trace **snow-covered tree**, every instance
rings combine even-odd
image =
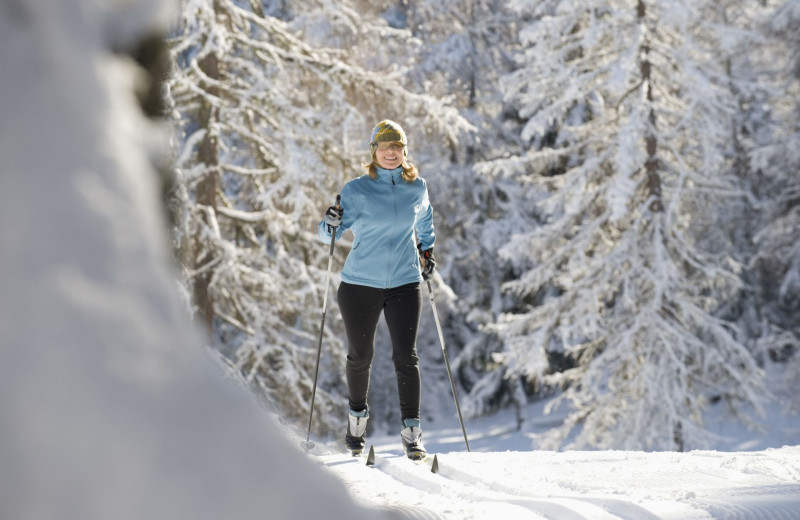
[[[525,154],[484,164],[485,173],[550,190],[549,196],[535,203],[542,225],[523,234],[501,250],[520,276],[505,286],[520,302],[499,327],[506,340],[504,355],[507,376],[521,375],[544,384],[564,386],[561,402],[569,412],[565,424],[542,439],[543,445],[558,446],[572,433],[572,447],[679,449],[704,445],[703,412],[710,400],[725,400],[737,414],[761,409],[762,373],[731,325],[715,315],[719,308],[740,286],[739,265],[727,250],[714,248],[727,240],[723,230],[706,224],[740,192],[725,152],[737,107],[725,61],[717,58],[718,49],[729,51],[741,40],[744,29],[707,16],[712,2],[625,0],[610,1],[517,0],[510,3],[527,23],[520,34],[525,50],[518,70],[504,78],[504,89],[525,123],[521,137],[531,146]],[[552,370],[554,358],[565,362],[561,370]]]
[[[229,0],[186,0],[173,46],[176,68],[171,87],[179,129],[179,187],[174,198],[178,217],[175,235],[193,304],[215,341],[257,389],[282,410],[287,420],[299,423],[308,414],[328,252],[316,239],[315,225],[345,181],[359,174],[359,163],[366,159],[366,136],[379,118],[404,116],[404,120],[454,140],[464,125],[457,112],[431,96],[418,95],[404,88],[404,51],[416,44],[406,31],[393,29],[376,18],[366,18],[347,5],[307,2],[281,7]],[[336,315],[329,317],[325,333],[325,357],[316,403],[321,433],[342,413],[336,400],[342,396],[343,331]],[[344,248],[336,252],[340,266]]]
[[[760,228],[754,238],[756,253],[751,259],[756,305],[752,320],[760,352],[773,361],[788,361],[789,367],[785,376],[786,385],[781,393],[790,409],[796,412],[800,409],[797,387],[800,377],[800,249],[800,188],[797,181],[797,173],[800,169],[800,60],[800,0],[789,0],[778,8],[767,24],[767,34],[773,38],[771,46],[767,49],[765,62],[779,65],[769,71],[775,86],[774,94],[769,105],[773,126],[768,140],[760,143],[754,154],[752,165],[757,175],[753,175],[754,195],[763,215],[759,222]]]

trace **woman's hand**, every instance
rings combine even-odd
[[[436,265],[436,261],[434,256],[434,252],[433,247],[429,249],[424,251],[420,249],[420,254],[422,265],[422,276],[425,281],[429,280],[433,275]],[[422,245],[418,245],[418,249],[419,247]]]
[[[343,208],[336,206],[332,206],[327,209],[325,215],[324,220],[328,227],[328,232],[333,233],[334,228],[341,226],[343,214]]]

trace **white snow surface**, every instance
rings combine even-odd
[[[712,450],[687,452],[581,451],[558,452],[530,450],[530,438],[518,432],[510,413],[466,423],[472,452],[467,453],[458,423],[425,430],[426,446],[439,462],[439,474],[430,473],[431,462],[414,463],[403,456],[398,435],[379,434],[367,440],[376,450],[376,466],[367,467],[363,458],[352,458],[335,443],[317,446],[311,454],[329,472],[342,479],[353,496],[360,504],[397,511],[400,517],[422,519],[639,520],[800,520],[800,447],[785,445],[753,451],[732,451]],[[720,445],[737,446],[774,444],[790,438],[797,439],[797,426],[777,420],[768,433],[755,434],[736,428],[720,436]],[[720,428],[730,428],[730,423],[720,423]]]

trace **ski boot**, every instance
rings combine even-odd
[[[350,409],[348,416],[348,426],[345,438],[345,443],[347,448],[354,457],[361,456],[365,447],[365,436],[367,421],[369,416],[368,407],[365,410],[357,412]]]
[[[408,458],[417,461],[425,458],[427,454],[422,442],[422,434],[419,419],[404,419],[403,422],[404,427],[401,431],[401,437],[404,449]]]

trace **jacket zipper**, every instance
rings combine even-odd
[[[390,174],[392,185],[393,207],[395,219],[392,228],[392,232],[395,233],[397,225],[397,201],[396,184],[394,178],[394,174]],[[390,246],[387,252],[386,270],[385,285],[385,289],[388,289],[390,287],[391,269],[391,260],[393,252]]]

